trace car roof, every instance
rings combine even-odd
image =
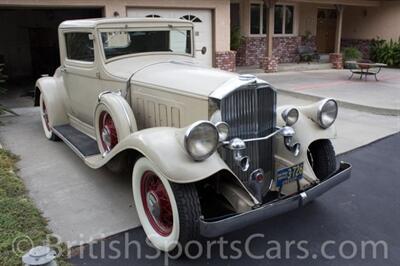
[[[192,25],[192,23],[186,20],[181,19],[163,18],[91,18],[93,19],[88,19],[68,20],[61,23],[59,27],[60,29],[67,28],[95,28],[101,25],[119,24],[140,23],[170,23],[186,25],[187,26]]]

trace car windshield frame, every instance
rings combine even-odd
[[[194,57],[194,48],[195,50],[194,44],[193,27],[189,26],[170,26],[166,27],[164,26],[162,27],[131,27],[125,28],[118,27],[108,28],[99,28],[97,36],[99,41],[100,52],[105,63],[126,58],[138,56],[149,55],[153,54],[162,55],[178,55],[183,56]],[[129,53],[108,58],[107,58],[103,41],[102,37],[102,33],[113,32],[124,32],[157,31],[173,31],[171,30],[184,31],[190,31],[190,39],[191,37],[190,44],[191,46],[190,53],[185,53],[170,51],[155,51],[145,52]]]

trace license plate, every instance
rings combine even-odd
[[[303,178],[303,163],[301,163],[290,167],[279,169],[277,172],[277,178],[276,185],[277,187],[281,187],[284,185]]]

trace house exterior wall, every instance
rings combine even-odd
[[[61,0],[0,0],[0,7],[47,7],[53,8],[61,7],[65,8],[74,7],[100,7],[104,8],[104,15],[108,17],[114,16],[117,12],[118,15],[123,17],[127,15],[127,8],[132,7],[174,8],[193,9],[209,9],[213,11],[214,26],[213,29],[213,38],[215,54],[215,62],[218,61],[219,56],[230,50],[230,0],[155,0],[115,0],[111,1],[107,0],[71,0],[67,1]],[[221,60],[218,62],[227,61],[225,60]]]
[[[317,7],[312,4],[296,3],[289,1],[280,1],[276,4],[291,4],[295,6],[295,9],[293,34],[286,35],[274,34],[273,37],[273,54],[277,63],[288,63],[295,62],[298,57],[297,49],[299,45],[306,45],[315,48],[316,46],[315,40],[316,28]],[[250,34],[250,10],[249,8],[251,3],[261,3],[264,1],[250,0],[243,0],[240,2],[241,16],[241,27],[242,41],[236,55],[236,62],[238,66],[246,66],[263,64],[263,58],[265,55],[265,50],[266,34],[254,35]],[[307,31],[311,31],[311,36],[306,37],[304,36]],[[310,18],[307,20],[303,19],[305,18]]]
[[[398,39],[400,36],[400,1],[385,1],[373,3],[378,6],[365,7],[366,2],[348,1],[344,6],[344,15],[342,27],[341,50],[347,47],[357,47],[362,53],[364,58],[368,58],[371,40],[378,37],[382,39]],[[273,55],[277,59],[277,63],[285,63],[297,61],[297,46],[304,45],[317,49],[316,39],[318,20],[318,9],[335,9],[333,2],[330,5],[328,1],[307,1],[287,0],[276,2],[285,4],[296,3],[295,30],[293,35],[285,36],[273,36]],[[249,4],[261,2],[254,0],[241,0],[241,30],[243,37],[242,44],[237,52],[236,61],[239,66],[255,65],[262,64],[265,51],[265,35],[250,35],[250,13]]]
[[[388,40],[391,39],[397,40],[400,36],[400,1],[395,1],[391,2],[383,0],[381,6],[377,7],[345,7],[344,12],[342,36],[343,39],[353,39],[366,40],[379,37],[379,38]]]
[[[290,36],[288,37],[278,36],[273,38],[273,54],[276,59],[276,63],[290,63],[298,61],[298,46],[302,45],[306,45],[312,48],[315,48],[315,37],[311,36],[307,38],[303,36]],[[262,59],[265,55],[265,47],[266,37],[244,37],[242,40],[242,46],[238,49],[236,57],[236,64],[239,66],[249,66],[262,64]]]
[[[342,36],[341,44],[342,50],[347,47],[355,47],[362,53],[362,57],[369,60],[370,47],[372,39],[380,39],[391,40],[389,39],[398,40],[400,37],[400,2],[391,2],[383,1],[380,7],[376,8],[368,7],[346,7],[344,10],[344,14]]]

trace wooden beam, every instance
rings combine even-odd
[[[274,7],[276,3],[276,0],[264,0],[264,4],[267,9],[266,12],[267,15],[265,19],[266,21],[266,34],[265,53],[265,57],[267,57],[271,58],[272,56],[273,44],[274,24]]]
[[[307,3],[324,4],[341,5],[355,6],[374,7],[381,6],[381,1],[377,0],[287,0],[287,2],[289,2],[302,3],[300,2]]]
[[[336,5],[337,13],[336,25],[335,44],[335,53],[340,53],[341,47],[342,26],[343,18],[343,13],[344,7],[341,5]]]

